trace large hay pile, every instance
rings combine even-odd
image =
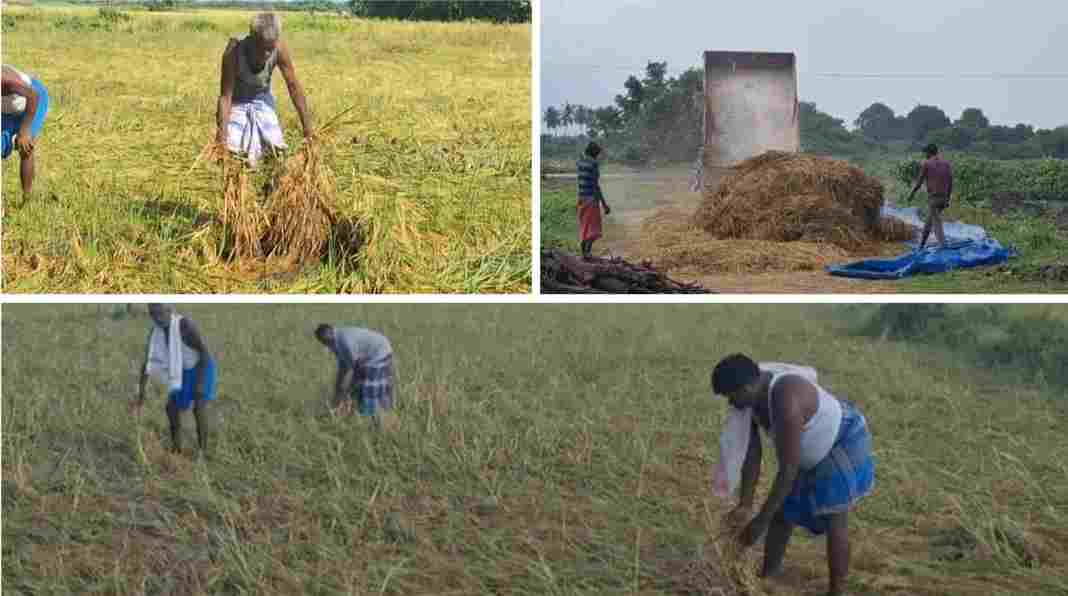
[[[714,191],[706,188],[704,198],[695,214],[668,208],[642,223],[641,254],[659,266],[702,273],[739,273],[811,271],[862,256],[888,256],[901,251],[897,243],[914,238],[917,230],[904,222],[880,216],[884,191],[881,183],[847,162],[808,155],[773,151],[752,158],[735,166]]]
[[[697,223],[713,237],[723,239],[744,239],[783,242],[805,241],[832,244],[850,251],[872,242],[911,239],[911,229],[900,222],[883,221],[880,215],[884,190],[881,183],[848,162],[803,154],[769,152],[741,163],[723,180],[715,192],[707,193],[696,215]]]

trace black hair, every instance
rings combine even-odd
[[[759,378],[760,370],[756,362],[743,354],[738,353],[725,357],[716,366],[712,375],[713,392],[718,395],[729,395],[734,393],[739,389],[750,384]]]
[[[590,157],[595,158],[601,153],[602,149],[600,145],[595,142],[591,141],[587,146],[585,150],[585,154]]]
[[[322,323],[318,325],[315,331],[315,336],[320,338],[324,336],[324,334],[332,328],[329,324]]]
[[[931,143],[924,148],[924,152],[927,157],[932,157],[938,154],[938,148],[936,144]]]

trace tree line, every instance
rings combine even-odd
[[[383,18],[407,20],[438,21],[487,20],[500,23],[530,23],[532,18],[532,7],[531,0],[349,0],[350,11],[356,16],[371,18]]]
[[[1029,124],[1020,123],[1012,126],[992,124],[979,107],[968,107],[953,121],[939,106],[918,105],[902,116],[883,103],[877,101],[860,113],[848,129],[845,120],[820,111],[814,102],[801,102],[799,111],[802,149],[808,152],[846,156],[861,156],[869,153],[914,151],[931,142],[948,149],[1002,159],[1052,157],[1068,159],[1068,125],[1052,129],[1037,129]],[[675,77],[667,77],[667,62],[649,62],[643,74],[629,76],[623,84],[623,92],[616,95],[612,104],[596,108],[566,103],[561,107],[548,106],[542,118],[549,134],[544,140],[549,149],[570,150],[575,137],[594,137],[613,147],[612,154],[620,159],[636,161],[676,161],[693,159],[702,142],[703,71],[694,67]]]

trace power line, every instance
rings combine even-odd
[[[1068,72],[1031,73],[1025,72],[956,73],[844,72],[799,71],[797,75],[824,78],[849,79],[874,79],[897,80],[905,79],[928,80],[949,79],[956,80],[964,79],[973,80],[1068,80]],[[614,71],[635,74],[645,72],[645,66],[640,66],[570,63],[542,62],[543,72],[551,72],[553,68],[583,69],[589,71]],[[699,64],[690,68],[700,69]]]

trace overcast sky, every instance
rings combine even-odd
[[[766,1],[672,0],[541,0],[541,106],[570,102],[596,106],[610,104],[628,75],[640,73],[648,60],[667,61],[670,75],[701,64],[704,50],[768,51],[797,53],[800,97],[850,124],[873,101],[882,101],[902,115],[920,103],[938,105],[954,120],[965,107],[980,107],[994,124],[1028,123],[1044,129],[1068,124],[1068,3],[1061,0],[926,0],[857,3],[853,0]],[[946,75],[934,78],[831,78],[826,73],[892,75]],[[974,78],[991,73],[1025,78]]]

